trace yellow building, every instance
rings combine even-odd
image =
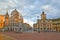
[[[54,19],[48,19],[46,18],[46,14],[43,12],[42,11],[41,18],[42,19],[37,20],[37,23],[33,24],[34,30],[39,31],[60,31],[60,18]]]
[[[5,18],[4,20],[4,15],[0,15],[0,28],[3,28],[4,26],[4,22]]]

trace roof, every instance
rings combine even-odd
[[[11,13],[11,15],[16,14],[16,13],[19,14],[19,13],[15,8]]]

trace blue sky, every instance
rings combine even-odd
[[[51,18],[49,19],[54,18],[60,18],[60,0],[0,0],[0,14],[4,14],[8,11],[10,15],[12,10],[17,9],[22,16],[23,16],[24,20],[24,22],[25,22],[29,23],[32,27],[33,23],[34,23],[38,20],[36,19],[40,19],[42,17],[40,16],[42,11],[45,11],[45,14],[47,14],[47,18]],[[36,17],[39,16],[39,18]]]

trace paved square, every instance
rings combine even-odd
[[[8,32],[4,32],[1,34],[4,34],[14,38],[17,40],[60,40],[60,33],[58,32],[46,32],[34,33],[20,33]]]

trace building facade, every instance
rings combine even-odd
[[[42,19],[38,19],[37,22],[38,23],[33,24],[34,30],[35,31],[60,31],[60,18],[52,19],[48,19],[46,18],[46,14],[43,12],[42,11],[41,18]]]
[[[24,30],[22,31],[26,31],[26,32],[32,29],[30,25],[27,23],[23,23],[23,28]]]
[[[0,15],[0,28],[3,28],[4,26],[4,18],[5,20],[4,15]]]
[[[23,30],[23,25],[22,27],[23,23],[23,18],[21,14],[16,10],[16,9],[12,11],[10,16],[7,11],[6,15],[5,13],[5,17],[4,26],[2,30],[3,31],[11,31],[18,32],[22,32]]]

